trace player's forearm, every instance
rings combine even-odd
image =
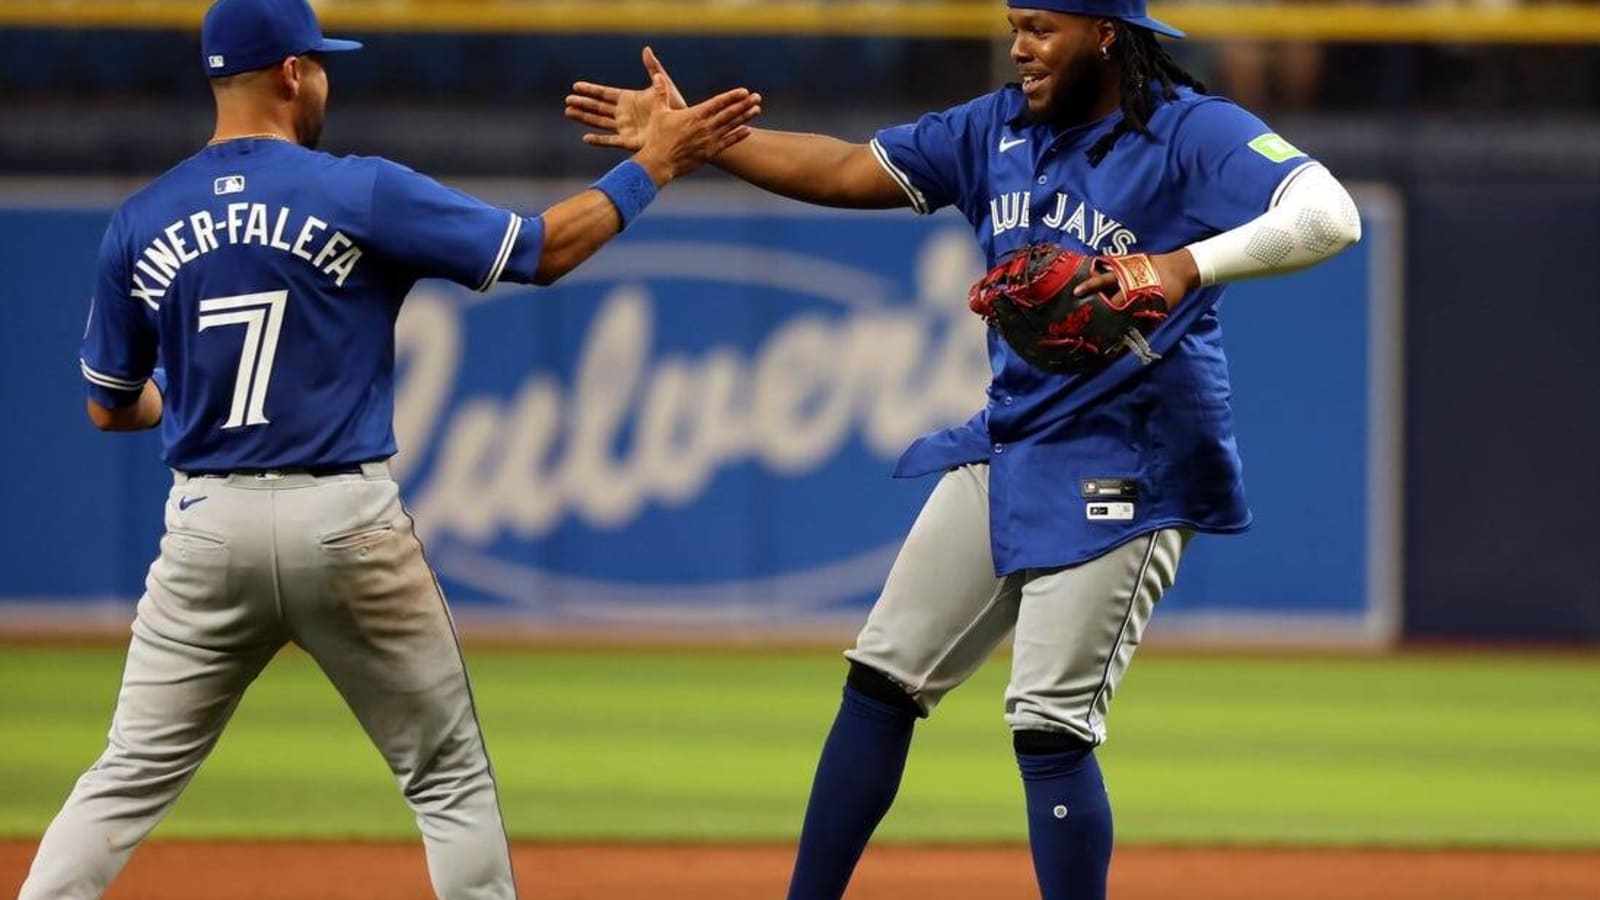
[[[622,229],[622,220],[616,208],[605,195],[595,190],[587,190],[546,210],[543,215],[545,234],[534,284],[551,285],[589,258]]]
[[[92,400],[87,401],[87,414],[94,426],[103,431],[123,432],[148,430],[159,425],[163,414],[163,397],[154,380],[146,382],[138,400],[134,404],[124,407],[106,407]]]
[[[550,207],[542,215],[544,232],[538,267],[533,279],[536,285],[550,285],[583,263],[623,229],[631,218],[642,212],[669,177],[631,161],[614,170],[590,189]]]
[[[713,159],[713,164],[755,186],[775,194],[813,204],[839,208],[872,209],[898,208],[907,205],[905,194],[882,170],[866,145],[854,144],[825,135],[756,129],[750,137]]]
[[[1320,165],[1312,165],[1296,173],[1283,187],[1276,203],[1265,214],[1239,227],[1188,246],[1202,284],[1209,285],[1297,271],[1331,258],[1358,241],[1361,234],[1360,217],[1352,198],[1332,174]]]

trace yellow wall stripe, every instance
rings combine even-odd
[[[934,3],[896,3],[877,0],[765,0],[750,4],[709,0],[320,0],[317,4],[326,28],[354,33],[381,31],[665,35],[844,35],[985,38],[1006,33],[1000,0],[956,0]],[[1451,5],[1396,6],[1332,3],[1287,6],[1215,3],[1162,7],[1158,1],[1152,13],[1202,39],[1239,38],[1385,42],[1600,43],[1600,5],[1576,3],[1507,8]],[[207,0],[3,0],[0,4],[0,27],[196,29]]]

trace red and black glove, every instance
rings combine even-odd
[[[1131,350],[1147,364],[1160,358],[1145,338],[1166,320],[1169,311],[1160,278],[1148,256],[1092,257],[1052,244],[1029,244],[990,271],[970,290],[969,307],[990,323],[1022,358],[1042,370],[1065,374],[1097,372]],[[1073,289],[1102,272],[1113,274],[1119,290],[1076,297]]]

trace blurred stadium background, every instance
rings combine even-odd
[[[1193,35],[1176,49],[1185,65],[1357,185],[1368,233],[1358,250],[1313,273],[1234,289],[1225,318],[1256,530],[1246,538],[1198,541],[1120,697],[1105,762],[1118,808],[1120,897],[1600,897],[1600,599],[1593,508],[1600,499],[1600,380],[1591,361],[1600,297],[1587,264],[1600,237],[1600,3],[1474,2],[1157,4],[1155,13]],[[904,442],[981,406],[986,364],[963,297],[980,264],[957,215],[834,214],[768,199],[710,170],[683,184],[576,277],[536,296],[508,288],[482,299],[424,284],[402,317],[399,469],[463,627],[512,831],[538,847],[666,841],[780,847],[792,840],[843,669],[835,653],[852,634],[929,485],[886,477]],[[212,114],[196,38],[203,0],[0,0],[0,380],[9,414],[0,596],[0,893],[19,881],[30,845],[101,742],[120,667],[120,643],[158,534],[166,480],[152,436],[104,438],[84,422],[75,357],[100,234],[113,205],[206,140]],[[328,33],[365,39],[368,51],[335,60],[326,150],[387,156],[529,212],[586,183],[616,160],[582,145],[560,106],[572,80],[639,83],[638,48],[649,41],[691,96],[743,84],[766,95],[766,125],[856,138],[983,93],[1011,77],[1001,3],[891,0],[318,0]],[[408,841],[413,826],[377,757],[309,661],[287,652],[247,697],[232,729],[157,838]],[[1028,897],[1024,822],[1000,709],[1005,660],[987,668],[927,725],[883,837],[891,843],[1002,847],[1008,881],[975,864],[915,890]],[[1137,882],[1144,847],[1448,850],[1480,867],[1450,872],[1436,857],[1393,875],[1370,860],[1334,879],[1296,862],[1280,884],[1178,866],[1185,890]],[[536,897],[778,896],[785,862],[780,851],[748,882],[701,880],[684,866],[541,883],[548,858],[525,864]],[[931,864],[906,858],[860,896],[902,897]],[[426,896],[414,857],[407,892],[357,884],[303,896]],[[190,897],[170,884],[126,896]]]

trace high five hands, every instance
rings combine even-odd
[[[645,47],[641,58],[652,85],[642,89],[628,89],[579,81],[565,100],[565,117],[598,130],[583,135],[584,142],[593,146],[615,148],[640,154],[640,162],[656,174],[651,162],[658,156],[671,160],[672,177],[683,175],[748,137],[752,133],[747,124],[761,113],[761,96],[742,88],[731,90],[691,108],[651,49]]]

